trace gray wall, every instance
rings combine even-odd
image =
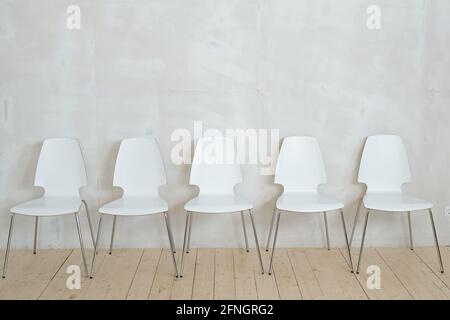
[[[196,194],[196,188],[188,186],[189,166],[170,163],[171,133],[178,128],[192,129],[194,120],[201,120],[208,128],[279,128],[281,135],[312,135],[317,137],[323,150],[330,184],[325,190],[345,201],[347,223],[351,225],[357,199],[366,189],[354,182],[365,137],[376,133],[393,133],[403,136],[410,158],[414,181],[406,189],[434,203],[438,232],[443,244],[450,244],[450,219],[444,216],[444,205],[450,203],[449,181],[450,135],[450,1],[446,0],[282,0],[197,0],[152,1],[86,0],[57,1],[53,0],[1,0],[0,9],[0,245],[5,246],[9,220],[8,209],[16,203],[38,196],[41,191],[32,187],[35,164],[42,139],[50,137],[76,137],[80,139],[87,163],[89,186],[82,191],[95,213],[100,205],[120,195],[120,191],[111,187],[114,161],[121,138],[153,134],[159,139],[166,164],[169,184],[160,193],[169,201],[177,245],[182,241],[183,203]],[[265,239],[274,202],[282,188],[273,185],[273,176],[260,176],[258,166],[244,166],[245,184],[237,190],[255,203],[257,226],[261,240]],[[243,246],[239,216],[197,216],[193,228],[193,246]],[[117,246],[167,246],[162,217],[122,219],[118,221]],[[291,215],[281,222],[280,246],[324,246],[323,229],[319,215]],[[371,245],[408,245],[406,215],[378,214],[370,222],[367,243]],[[68,247],[78,245],[73,217],[42,220],[40,242],[41,247]],[[427,214],[417,213],[412,221],[417,245],[433,244]],[[16,220],[15,247],[31,247],[33,219],[20,217]],[[66,8],[70,3],[81,6],[82,29],[70,31],[66,27]],[[366,8],[374,3],[382,8],[382,30],[368,30]],[[344,245],[339,217],[333,214],[329,219],[332,245]],[[88,237],[86,220],[82,219],[86,241]]]

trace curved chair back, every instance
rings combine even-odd
[[[163,162],[157,142],[154,137],[147,137],[143,138],[134,138],[122,140],[116,162],[115,168],[113,185],[122,188],[125,196],[158,196],[158,190],[160,186],[167,184],[166,174]]]
[[[46,196],[79,196],[79,188],[87,185],[87,177],[84,162],[79,143],[76,139],[67,139],[60,138],[56,139],[48,139],[44,140],[37,165],[35,180],[35,186],[44,187]]]
[[[327,182],[326,173],[320,148],[316,139],[312,137],[302,136],[284,137],[278,160],[275,173],[275,183],[283,185],[285,192],[316,192],[319,185]]]
[[[237,162],[234,140],[229,138],[217,136],[199,138],[196,146],[191,169],[190,180],[190,185],[197,185],[200,189],[200,194],[233,194],[235,185],[243,182],[242,175],[240,166]]]
[[[358,181],[367,185],[367,192],[372,191],[401,191],[401,187],[405,183],[411,182],[411,176],[409,164],[406,151],[401,137],[393,135],[375,135],[367,138],[362,157],[359,172]]]

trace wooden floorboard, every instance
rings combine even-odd
[[[435,300],[450,299],[450,290],[440,278],[433,272],[432,268],[424,263],[415,252],[407,248],[377,248],[378,252],[390,268],[396,275],[411,296],[415,299],[427,300],[430,299]]]
[[[439,265],[436,248],[434,247],[425,247],[421,248],[417,248],[413,250],[423,262],[430,267],[433,272],[437,276],[450,288],[450,248],[446,247],[442,247],[440,248],[445,272],[442,274],[440,271]]]
[[[364,252],[359,275],[349,271],[347,251],[343,249],[290,249],[278,248],[275,253],[273,275],[268,275],[270,253],[263,251],[262,256],[265,274],[261,274],[257,250],[252,248],[248,253],[245,249],[192,249],[185,257],[183,278],[176,278],[171,252],[167,249],[116,249],[111,256],[104,250],[100,250],[97,257],[94,279],[86,278],[79,249],[55,250],[40,250],[36,256],[29,250],[11,250],[6,279],[0,279],[0,299],[39,299],[43,300],[106,299],[171,299],[175,300],[204,299],[230,300],[239,299],[278,299],[289,300],[312,299],[371,299],[375,300],[422,299],[450,299],[450,271],[440,273],[435,247],[418,247],[413,251],[407,248],[366,248]],[[67,271],[70,266],[78,266],[81,272],[80,289],[67,287],[70,275]],[[450,247],[441,247],[444,267],[450,268]],[[379,288],[374,287],[372,270],[379,271]],[[352,258],[356,269],[358,251],[353,249]],[[86,250],[89,266],[92,258],[92,250]],[[181,259],[181,251],[176,252],[177,264]],[[0,253],[1,262],[4,257],[4,249]]]
[[[77,300],[81,299],[93,281],[87,278],[82,267],[82,259],[80,250],[74,249],[68,258],[64,263],[50,283],[40,296],[39,299],[44,300],[56,300],[60,299],[69,300]],[[72,286],[68,286],[66,285],[69,275],[68,270],[69,266],[79,266],[81,273],[80,284],[80,288],[78,289]],[[101,250],[97,256],[96,269],[96,273],[102,264],[106,254],[106,250]],[[93,251],[89,250],[85,252],[90,265]]]
[[[83,296],[83,299],[109,299],[113,300],[126,298],[137,269],[138,268],[138,264],[143,254],[143,249],[115,249],[112,254],[106,254],[102,264],[93,279],[91,280],[91,284]]]
[[[170,299],[175,300],[180,300],[191,299],[193,291],[194,277],[196,265],[197,253],[197,249],[190,249],[189,253],[185,254],[185,262],[183,274],[183,277],[178,278],[174,281],[171,294]],[[177,256],[181,257],[181,249]],[[181,261],[180,258],[176,261]]]
[[[145,300],[149,299],[151,289],[156,275],[156,271],[161,257],[162,249],[145,249],[140,260],[139,265],[134,276],[127,294],[127,300]]]
[[[245,249],[233,249],[233,257],[234,265],[235,279],[236,299],[243,300],[254,300],[258,298],[256,283],[252,261],[251,256],[247,253]]]
[[[153,282],[149,295],[149,299],[154,300],[169,300],[170,298],[175,278],[175,274],[173,269],[172,254],[169,249],[163,249],[160,257],[159,262]]]
[[[41,294],[47,287],[73,250],[41,250],[35,255],[30,251],[23,251],[16,255],[9,261],[7,278],[2,280],[5,284],[0,293],[0,299],[27,299],[34,300],[39,298]]]
[[[288,250],[282,248],[277,250],[274,258],[273,267],[273,276],[275,277],[280,299],[285,300],[298,300],[302,299],[301,291],[297,282],[293,268],[288,255]],[[266,260],[268,262],[270,258],[270,254],[265,254]],[[268,267],[269,263],[264,264]],[[266,271],[268,272],[268,268]]]
[[[372,248],[365,249],[363,254],[364,258],[361,263],[360,274],[355,275],[364,291],[371,300],[411,300],[412,297],[392,270],[386,263],[376,250]],[[355,270],[358,260],[358,250],[352,250],[352,257]],[[374,272],[370,266],[374,266],[376,267],[375,271],[380,272],[379,283],[374,282]],[[347,258],[348,256],[347,250],[341,249],[341,254]]]
[[[257,292],[258,299],[263,300],[276,300],[280,299],[280,297],[277,286],[275,275],[268,276],[267,271],[262,275],[259,260],[256,249],[252,249],[248,254],[252,256],[253,262],[253,267]],[[264,269],[268,266],[269,261],[269,257],[261,251]]]
[[[355,276],[350,271],[346,261],[338,249],[333,249],[329,250],[323,249],[290,249],[289,254],[301,293],[304,299],[367,299],[367,296]]]
[[[197,300],[210,300],[214,298],[215,263],[215,249],[198,249],[194,276],[194,282],[193,286],[192,299]]]
[[[235,277],[234,270],[234,264],[233,249],[215,249],[215,266],[214,295],[214,299],[219,300],[232,300],[236,299]]]

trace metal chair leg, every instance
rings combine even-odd
[[[360,201],[358,203],[357,208],[354,219],[351,233],[349,241],[349,245],[351,248],[353,240],[356,227],[358,220],[360,210],[361,206],[363,200],[361,198]]]
[[[173,246],[172,235],[168,219],[168,213],[166,212],[164,212],[165,221],[168,234],[169,241],[171,249],[173,264],[175,271],[176,277],[178,277],[178,270],[176,262],[175,254],[175,250]]]
[[[173,235],[171,231],[169,234],[169,239],[172,250],[173,253],[176,254],[176,250],[173,238]],[[165,220],[169,229],[171,230],[171,226],[169,216],[167,212],[167,218]]]
[[[432,226],[435,243],[438,257],[439,262],[440,266],[440,272],[443,273],[444,273],[444,269],[442,259],[438,241],[435,225],[433,217],[432,211],[433,210],[429,209],[429,213],[430,219]]]
[[[272,249],[270,262],[269,271],[269,275],[273,274],[272,273],[273,265],[273,261],[275,253],[276,242],[278,233],[280,219],[281,215],[281,211],[278,211],[277,216],[277,221],[275,227],[275,232],[274,236]]]
[[[181,261],[179,276],[181,279],[183,276],[184,260],[185,250],[186,246],[187,238],[189,223],[191,212],[188,211],[186,215],[186,219],[184,236]]]
[[[89,275],[86,259],[83,242],[82,234],[78,213],[75,213],[75,217],[76,221],[78,234],[79,236],[80,246],[82,257],[83,262],[85,270],[85,276],[88,277]]]
[[[241,218],[243,229],[245,241],[246,249],[247,252],[249,252],[249,248],[247,234],[245,223],[245,220],[243,211],[241,211]]]
[[[191,213],[189,216],[189,224],[188,235],[187,242],[186,253],[188,254],[190,250],[191,233],[192,227],[192,221],[193,217]]]
[[[354,272],[353,267],[351,252],[349,244],[348,237],[346,229],[345,219],[344,217],[344,213],[342,209],[339,209],[340,212],[342,223],[345,239],[348,255],[349,260],[349,264],[351,272],[352,273]]]
[[[325,211],[323,213],[325,228],[326,236],[327,250],[330,250],[330,246],[329,235],[328,228],[327,215]]]
[[[250,208],[249,212],[251,219],[253,229],[255,240],[256,247],[259,259],[261,273],[264,274],[264,269],[261,255],[259,243],[256,230],[253,213],[253,212]]]
[[[84,205],[88,221],[91,237],[93,245],[94,248],[95,246],[95,235],[92,222],[89,208],[87,202],[84,200],[82,200],[82,202]]]
[[[413,235],[412,231],[411,216],[411,212],[408,211],[407,215],[408,217],[409,234],[410,238],[410,249],[413,250],[414,250],[413,243]]]
[[[111,255],[112,253],[114,237],[115,233],[116,225],[117,215],[114,215],[113,220],[112,230],[110,244],[109,254]]]
[[[266,244],[266,252],[270,251],[269,250],[269,247],[272,234],[273,226],[275,219],[277,211],[277,208],[275,207],[273,212],[271,220],[270,227]]]
[[[35,222],[34,237],[33,254],[36,254],[37,250],[37,245],[38,229],[38,224],[39,218],[37,215],[35,218]]]
[[[362,237],[360,250],[358,260],[357,268],[356,273],[359,274],[360,265],[362,256],[364,243],[366,232],[370,210],[368,210],[366,214],[364,226]]]
[[[15,214],[11,214],[10,224],[8,238],[7,242],[7,246],[5,254],[4,263],[3,269],[2,278],[5,278],[6,276],[7,266],[10,250],[11,241],[14,223]]]
[[[98,252],[98,247],[101,231],[101,227],[103,218],[103,214],[101,214],[100,217],[97,231],[97,235],[94,248],[93,257],[91,266],[90,277],[92,280],[94,271],[96,257]]]

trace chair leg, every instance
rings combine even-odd
[[[327,214],[324,210],[323,215],[325,227],[326,237],[327,250],[330,250],[330,243],[329,238],[328,225],[327,218]]]
[[[253,229],[255,240],[256,247],[259,259],[261,274],[264,274],[264,269],[261,255],[259,243],[256,230],[254,218],[253,213],[253,212],[250,208],[249,212],[251,219]]]
[[[169,241],[172,255],[173,264],[175,271],[176,277],[178,277],[178,270],[176,262],[175,254],[175,250],[173,244],[172,237],[172,233],[171,231],[167,212],[164,212],[165,222],[168,234]]]
[[[184,256],[186,252],[186,246],[187,238],[189,223],[191,212],[188,211],[186,215],[186,219],[184,236],[181,261],[179,276],[181,279],[183,276],[184,258]]]
[[[354,219],[351,233],[349,241],[349,245],[351,248],[353,240],[356,227],[358,220],[360,210],[362,202],[362,197],[358,203]]]
[[[111,237],[110,243],[109,254],[111,255],[112,253],[114,237],[115,233],[116,225],[117,215],[114,215],[113,217],[113,221]]]
[[[245,212],[241,211],[241,218],[243,229],[245,241],[246,248],[246,252],[249,252],[249,248],[247,234],[245,223],[244,213]]]
[[[75,217],[76,221],[78,234],[79,236],[80,246],[82,257],[83,262],[85,270],[85,276],[88,277],[89,275],[86,259],[83,242],[82,234],[78,213],[75,213]]]
[[[278,234],[279,224],[281,215],[281,211],[278,211],[277,214],[277,219],[275,227],[275,232],[274,236],[272,249],[270,262],[269,269],[269,275],[273,274],[272,273],[273,265],[273,261],[275,253],[276,242]]]
[[[277,211],[277,208],[275,207],[273,212],[271,220],[270,227],[266,244],[266,252],[270,251],[269,250],[269,247],[272,234],[273,226],[275,219]]]
[[[354,272],[353,267],[352,259],[351,254],[347,232],[346,227],[345,221],[344,214],[342,209],[339,209],[340,213],[342,222],[343,229],[348,255],[349,260],[349,264],[351,272],[352,273]]]
[[[91,265],[90,278],[91,279],[93,278],[95,263],[96,258],[98,251],[98,247],[101,231],[101,227],[103,218],[103,214],[100,214],[100,217],[97,231],[97,235],[94,248],[92,263]]]
[[[8,238],[7,242],[7,246],[4,260],[4,264],[3,269],[2,278],[5,278],[6,276],[7,266],[10,250],[11,241],[14,223],[15,214],[11,214],[10,224]]]
[[[38,224],[39,218],[37,215],[35,218],[35,222],[34,237],[33,254],[36,254],[37,250],[37,245],[38,229]]]
[[[357,268],[356,273],[359,274],[360,265],[362,257],[364,243],[366,232],[370,210],[368,210],[366,214],[364,226],[362,237],[360,250],[358,260]]]
[[[173,238],[173,235],[171,231],[169,234],[169,239],[172,250],[173,253],[176,254],[176,250]],[[171,230],[171,226],[169,216],[167,213],[167,218],[165,220],[169,229],[170,230]]]
[[[432,211],[433,210],[429,209],[429,214],[432,227],[437,253],[440,266],[440,272],[443,273],[444,273],[444,269],[442,259],[438,241],[435,225],[433,217]]]
[[[411,216],[411,212],[408,211],[407,215],[408,217],[409,237],[410,235],[410,249],[413,250],[414,250],[413,243],[413,235],[412,231]]]
[[[192,226],[192,221],[193,217],[191,213],[189,216],[189,220],[188,235],[187,242],[186,253],[187,255],[190,251],[191,234]]]
[[[84,200],[82,200],[82,202],[84,205],[88,221],[91,237],[93,245],[94,248],[95,246],[95,235],[92,222],[89,208],[87,202]]]

